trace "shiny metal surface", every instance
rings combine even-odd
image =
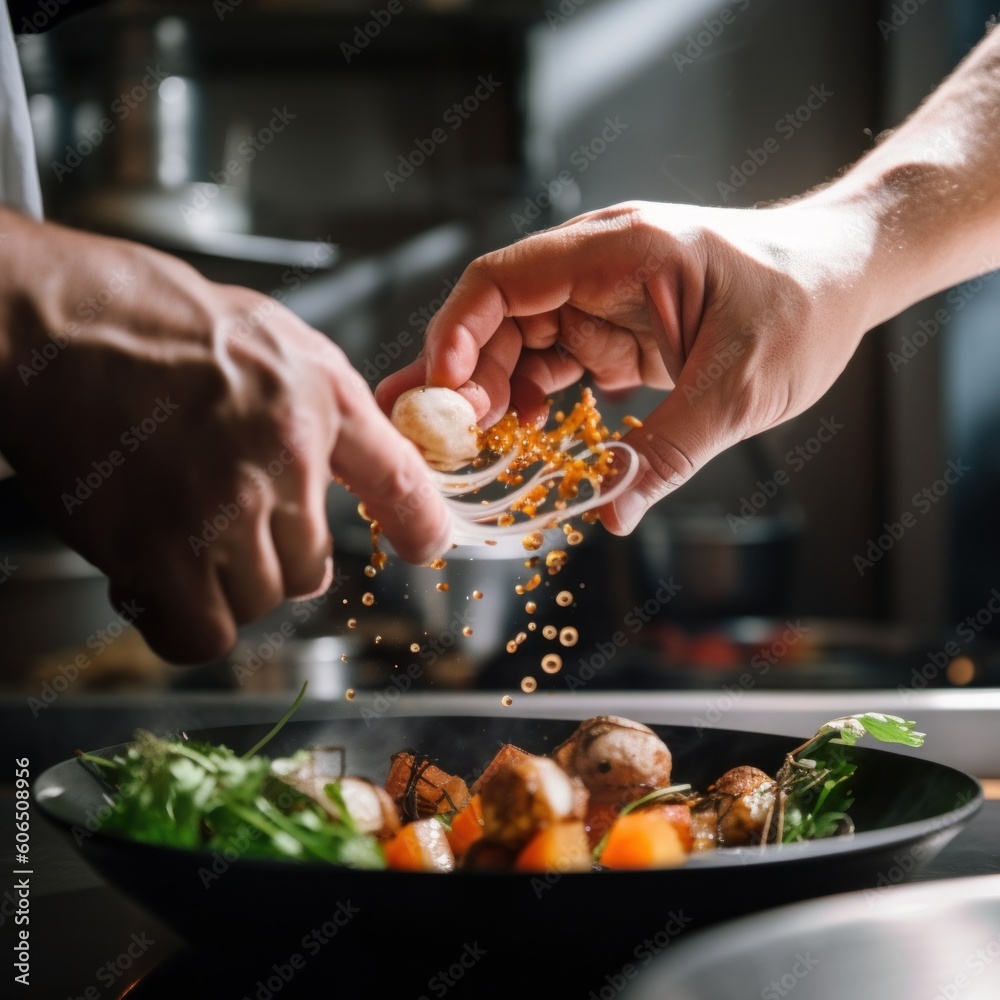
[[[727,924],[685,939],[635,977],[635,988],[624,991],[629,1000],[738,1000],[754,997],[769,1000],[795,995],[796,1000],[831,1000],[836,997],[878,998],[882,1000],[995,1000],[1000,994],[1000,874],[872,890],[812,900]]]

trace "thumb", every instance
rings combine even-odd
[[[622,439],[638,452],[639,474],[632,487],[600,510],[601,521],[610,532],[617,535],[629,534],[652,505],[685,483],[712,458],[744,437],[734,427],[728,393],[712,387],[708,391],[697,389],[682,375],[676,387],[642,424]]]

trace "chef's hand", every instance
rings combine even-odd
[[[409,386],[425,382],[457,388],[472,404],[483,427],[492,424],[510,404],[529,422],[544,417],[547,396],[584,378],[607,391],[643,385],[675,390],[625,440],[637,450],[644,470],[636,486],[602,511],[602,520],[613,533],[628,533],[651,504],[686,480],[710,458],[740,440],[797,415],[817,400],[845,367],[866,328],[865,297],[852,290],[865,263],[839,232],[840,219],[827,210],[796,207],[749,212],[634,202],[592,212],[483,257],[471,264],[428,328],[423,358],[381,383],[376,395],[384,409]]]
[[[428,328],[423,358],[383,382],[376,395],[385,410],[405,388],[422,383],[447,386],[467,395],[481,423],[489,426],[511,402],[526,421],[542,417],[547,395],[585,376],[609,391],[643,384],[673,390],[643,424],[624,438],[638,451],[643,470],[636,484],[600,512],[612,532],[628,533],[651,504],[677,487],[722,449],[800,413],[819,399],[845,367],[865,331],[936,291],[1000,266],[1000,31],[995,29],[915,114],[836,182],[796,201],[767,209],[741,210],[635,203],[592,212],[479,259],[470,266]]]
[[[184,263],[141,246],[36,223],[0,209],[0,373],[0,449],[61,536],[110,577],[112,599],[136,614],[135,623],[156,651],[174,662],[204,661],[225,654],[236,641],[238,626],[270,611],[283,600],[324,590],[332,576],[332,545],[326,515],[325,494],[334,474],[359,495],[402,557],[418,563],[438,555],[449,545],[450,520],[415,448],[395,431],[340,350],[272,299],[246,289],[211,283]]]

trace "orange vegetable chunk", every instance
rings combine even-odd
[[[387,866],[392,870],[451,872],[455,867],[455,859],[443,824],[432,817],[407,824],[383,845]]]
[[[476,794],[471,797],[467,805],[453,817],[450,831],[447,832],[447,838],[457,860],[463,858],[471,846],[483,836],[483,819],[480,795]]]
[[[515,868],[521,871],[567,872],[572,871],[589,871],[592,866],[591,850],[583,822],[578,820],[553,824],[541,830],[532,837],[516,857]]]
[[[599,861],[609,868],[622,869],[646,869],[678,866],[686,860],[687,854],[672,819],[659,810],[632,812],[618,817],[613,825]]]

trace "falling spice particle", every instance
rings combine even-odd
[[[353,701],[356,695],[356,691],[352,688],[348,688],[345,692],[345,698],[349,701]]]
[[[504,695],[501,700],[501,704],[505,707],[510,707],[513,703],[513,699],[508,695]]]
[[[538,556],[534,556],[524,561],[524,566],[527,568],[533,568],[537,566],[540,560]]]
[[[577,530],[573,530],[567,534],[566,539],[568,544],[573,545],[579,545],[583,540],[583,534]]]
[[[340,658],[342,663],[343,662],[345,663],[348,662],[348,656],[346,653],[342,653]]]
[[[557,628],[552,625],[547,625],[543,627],[543,635],[545,638],[550,640],[555,638],[558,632]]]
[[[515,641],[518,645],[522,643],[527,640],[527,635],[525,631],[521,631],[516,634]]]
[[[379,644],[382,640],[382,636],[377,634],[374,639],[375,645]]]
[[[569,591],[563,590],[556,595],[556,602],[559,606],[566,607],[573,603],[573,596]]]
[[[642,421],[634,416],[630,415],[626,415],[621,419],[623,424],[632,428],[640,428],[644,425]]]
[[[525,536],[522,541],[523,547],[530,551],[534,551],[540,548],[544,543],[544,534],[540,531],[534,531]]]
[[[535,678],[530,676],[525,676],[522,680],[520,685],[523,692],[529,694],[533,692],[537,689],[537,682]]]
[[[387,561],[387,554],[381,551],[374,551],[371,557],[371,562],[374,567],[379,570],[384,569]]]
[[[449,591],[450,587],[448,583],[444,582],[440,582],[436,584],[436,590],[440,592],[445,592]]]
[[[475,600],[481,600],[484,596],[482,591],[476,590],[472,594],[472,598]]]
[[[472,636],[474,631],[471,626],[466,625],[462,628],[462,632],[463,636],[468,637]]]
[[[578,640],[578,631],[573,627],[569,626],[563,628],[559,634],[559,640],[562,645],[567,647],[574,646]]]
[[[438,557],[431,561],[429,565],[432,569],[436,570],[440,570],[446,567],[447,563],[443,558]]]
[[[373,565],[365,565],[364,572],[365,576],[369,578],[373,578],[376,574],[377,570]]]
[[[513,640],[509,640],[506,645],[506,651],[511,654],[517,652],[518,646],[517,642]]]
[[[411,653],[417,654],[420,650],[420,644],[416,642],[411,643],[409,648]]]
[[[562,658],[557,654],[547,654],[541,661],[541,667],[546,673],[553,674],[558,673],[562,666]]]
[[[524,584],[524,589],[526,592],[535,589],[541,582],[541,576],[536,573]]]
[[[529,614],[533,614],[537,611],[537,606],[536,602],[532,601],[528,601],[525,605],[525,611]]]
[[[566,551],[559,549],[553,549],[546,555],[545,562],[547,568],[550,575],[553,575],[561,570],[565,565],[568,557]]]
[[[354,618],[349,618],[347,621],[347,626],[350,630],[356,628],[357,624],[357,620]]]
[[[375,602],[375,598],[373,593],[369,592],[365,592],[362,596],[362,603],[366,606],[372,606]]]
[[[537,628],[537,624],[533,621],[529,621],[526,628],[530,631],[535,631]]]

